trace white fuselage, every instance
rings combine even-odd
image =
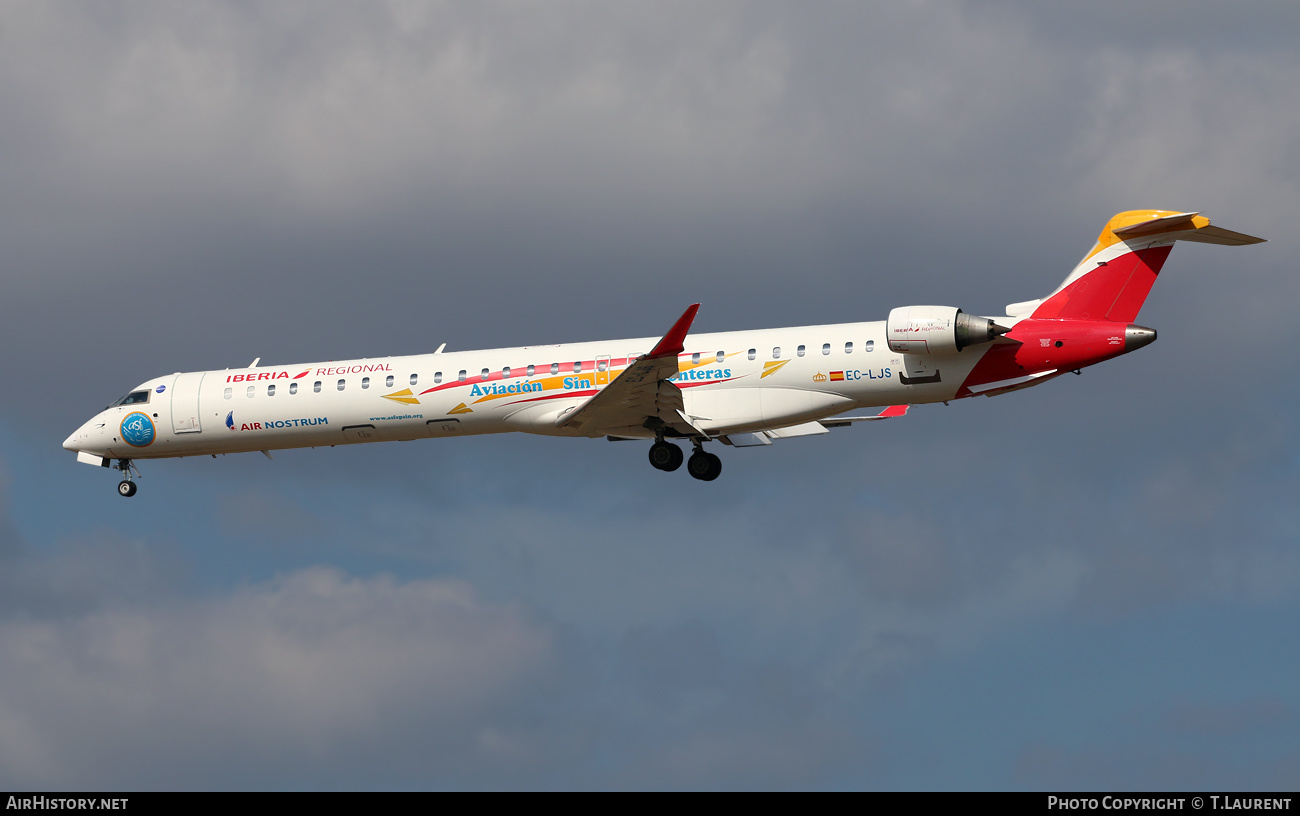
[[[173,374],[143,382],[134,392],[148,392],[147,401],[107,407],[68,438],[64,447],[104,458],[161,458],[515,431],[568,436],[603,435],[556,427],[557,420],[609,384],[632,360],[653,348],[657,338],[643,338]],[[923,357],[890,352],[884,321],[750,331],[688,335],[674,379],[695,427],[712,436],[797,425],[863,407],[953,400],[966,376],[989,347],[970,348],[942,359],[942,379],[924,383],[936,363]],[[619,436],[654,438],[654,430],[633,426],[616,430]],[[915,384],[902,384],[906,373]]]
[[[1237,246],[1264,240],[1213,226],[1200,213],[1136,209],[1116,214],[1063,283],[1044,298],[1010,304],[1005,317],[980,317],[951,306],[916,305],[893,308],[885,321],[692,335],[699,304],[691,304],[662,337],[266,367],[175,374],[143,383],[84,424],[63,443],[82,462],[121,470],[120,496],[133,497],[132,460],[516,431],[548,435],[654,439],[647,453],[650,465],[665,472],[685,467],[696,480],[713,481],[722,471],[721,459],[703,446],[713,440],[736,447],[767,445],[774,439],[820,434],[854,422],[903,416],[908,405],[1010,393],[1142,348],[1156,339],[1156,331],[1133,323],[1176,240]],[[847,411],[873,406],[889,406],[871,416],[840,416]],[[691,442],[690,459],[672,439]]]

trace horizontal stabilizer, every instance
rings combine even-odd
[[[1167,215],[1112,229],[1113,234],[1126,241],[1139,237],[1166,233],[1190,231],[1190,235],[1178,235],[1176,239],[1197,242],[1236,246],[1261,243],[1264,239],[1214,226],[1197,212],[1190,212]]]
[[[1210,225],[1199,228],[1192,234],[1181,238],[1181,240],[1196,242],[1234,246],[1247,245],[1265,242],[1266,239],[1256,237]]]
[[[1194,221],[1199,212],[1189,212],[1187,213],[1176,213],[1165,215],[1124,226],[1114,227],[1111,231],[1116,235],[1125,238],[1189,228],[1195,228]]]

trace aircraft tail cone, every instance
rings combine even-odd
[[[1131,351],[1142,347],[1148,345],[1157,339],[1157,332],[1153,329],[1144,327],[1134,324],[1129,324],[1125,330],[1125,351]]]

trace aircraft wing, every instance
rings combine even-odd
[[[894,405],[886,408],[879,414],[866,416],[848,417],[836,417],[820,420],[820,424],[827,428],[847,426],[854,422],[878,420],[906,416],[910,405]]]
[[[724,442],[734,447],[749,447],[770,445],[772,440],[777,439],[826,434],[832,428],[849,426],[855,422],[889,419],[906,415],[910,405],[894,405],[886,408],[879,414],[866,416],[844,417],[835,417],[777,428],[773,428],[751,433],[733,433],[720,437]]]
[[[684,341],[699,308],[699,303],[690,306],[650,352],[634,360],[608,385],[586,402],[556,420],[556,426],[584,431],[593,436],[619,429],[653,427],[656,420],[667,426],[673,426],[685,433],[701,433],[684,414],[684,404],[680,389],[667,380],[678,373],[678,356],[684,349]]]

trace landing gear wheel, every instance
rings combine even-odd
[[[722,466],[720,458],[715,455],[698,449],[687,461],[687,469],[691,476],[702,481],[713,481],[721,474]]]
[[[137,491],[137,487],[134,482],[127,480],[123,480],[118,485],[118,493],[123,497],[131,497],[135,495]]]
[[[684,460],[684,455],[680,447],[670,443],[659,441],[650,448],[648,457],[652,466],[659,470],[671,472],[679,468]]]

